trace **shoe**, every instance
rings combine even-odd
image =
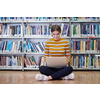
[[[64,80],[70,79],[74,79],[75,78],[74,73],[72,73],[64,77]]]
[[[48,80],[48,77],[45,75],[41,74],[36,74],[35,79],[39,81],[43,81],[41,80],[46,81]]]

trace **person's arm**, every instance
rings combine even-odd
[[[49,42],[45,42],[44,49],[44,57],[48,57],[49,55],[49,48],[47,44]]]
[[[47,44],[48,42],[46,40],[44,47],[44,61],[46,61],[46,57],[50,56],[49,55],[49,48]]]
[[[68,41],[67,43],[67,47],[66,45],[65,52],[66,60],[66,64],[67,66],[70,61],[70,46]]]

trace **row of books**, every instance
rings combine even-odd
[[[44,65],[44,57],[43,56],[39,56],[38,59],[37,64],[33,56],[29,56],[31,57],[25,57],[24,60],[24,66],[27,68],[38,68],[40,66]]]
[[[0,21],[22,21],[23,17],[0,17]]]
[[[33,35],[49,35],[50,33],[49,25],[25,25],[24,28],[24,36]]]
[[[100,52],[100,40],[99,39],[95,40],[97,39],[93,39],[89,40],[85,40],[81,41],[79,40],[75,41],[77,40],[72,40],[71,43],[71,49],[72,53],[75,52],[83,53],[92,52],[90,53],[95,52]],[[0,41],[0,52],[4,52],[7,53],[12,52],[10,53],[18,52],[22,52],[22,41]],[[35,43],[29,40],[25,40],[27,41],[23,41],[23,51],[24,53],[29,52],[43,52],[44,50],[44,42],[35,42]]]
[[[50,24],[37,24],[29,25],[25,24],[24,27],[24,36],[27,36],[25,37],[30,36],[44,36],[47,35],[45,36],[51,35],[51,29],[52,25]],[[18,24],[20,25],[3,24],[0,24],[0,37],[5,37],[3,36],[8,37],[8,36],[13,37],[20,37],[22,34],[22,29],[23,31],[22,25]],[[69,36],[69,25],[63,24],[64,23],[60,24],[57,24],[61,26],[62,36]]]
[[[23,44],[23,49],[24,51],[22,52],[43,52],[44,50],[44,43],[43,42],[39,42],[35,43],[31,41],[24,41]]]
[[[26,21],[69,21],[70,19],[70,17],[0,17],[0,21],[23,21],[21,20]]]
[[[7,36],[13,37],[11,36],[15,37],[13,36],[17,37],[21,37],[22,31],[22,25],[14,25],[4,24],[0,24],[0,37]]]
[[[73,21],[100,21],[100,17],[70,17],[70,20]]]
[[[0,52],[10,53],[9,52],[13,53],[16,52],[14,53],[18,52],[22,52],[22,41],[0,41]]]
[[[95,53],[93,52],[97,53],[95,52],[100,52],[100,40],[90,39],[92,40],[82,40],[84,41],[76,40],[78,41],[72,40],[71,43],[71,49],[72,53],[75,52],[76,52],[83,53],[81,52],[86,53],[91,53],[89,52],[93,53],[91,52]]]
[[[71,63],[70,63],[72,67],[73,65],[73,68],[79,68],[86,69],[90,69],[94,68],[99,69],[100,67],[100,57],[99,56],[87,55],[80,55],[76,56],[71,56]]]
[[[12,55],[14,56],[0,56],[0,68],[22,68],[22,56],[18,56]],[[42,56],[38,57],[38,61],[37,64],[33,56],[29,56],[31,57],[24,57],[24,67],[27,68],[37,68],[42,65],[43,65],[44,59],[44,57]]]
[[[0,56],[0,68],[22,68],[22,57],[20,56],[16,56],[12,55],[14,56]]]
[[[24,63],[25,67],[30,68],[34,67],[32,68],[34,68],[38,67],[35,60],[33,56],[29,56],[31,57],[25,57],[24,59]]]
[[[71,51],[74,52],[78,52],[82,53],[83,51],[83,53],[88,52],[100,52],[100,40],[90,39],[92,40],[82,40],[84,41],[76,40],[78,41],[72,40],[71,43]],[[0,52],[8,52],[6,53],[11,52],[13,53],[14,52],[22,52],[22,41],[0,41]],[[43,42],[39,42],[35,43],[31,41],[23,41],[23,52],[43,52],[44,50],[44,43]]]
[[[70,17],[24,17],[23,20],[26,21],[70,21]]]
[[[90,36],[95,37],[100,37],[100,25],[96,25],[95,23],[95,25],[91,24],[85,24],[87,25],[82,25],[82,27],[79,25],[71,25],[71,36],[74,37],[86,37]]]
[[[100,25],[88,24],[80,26],[80,24],[78,25],[71,25],[71,36],[74,37],[86,37],[90,36],[95,37],[100,37]],[[25,37],[30,36],[50,36],[51,34],[51,26],[53,25],[49,24],[47,24],[43,25],[45,24],[40,25],[42,24],[35,25],[37,24],[31,25],[29,25],[25,24],[24,27],[24,35]],[[22,33],[22,25],[17,25],[13,26],[15,25],[0,24],[0,37],[6,36],[15,37],[21,37]],[[57,24],[61,26],[61,32],[62,36],[70,36],[69,27],[70,29],[69,25],[67,25],[63,23],[61,24]]]
[[[76,68],[89,69],[95,69],[93,68],[98,69],[100,69],[100,57],[91,55],[87,56],[88,55],[81,55],[77,56],[71,56],[71,60],[70,64],[73,68],[78,69]],[[0,68],[22,68],[22,57],[20,56],[0,56]],[[37,68],[42,65],[43,65],[44,59],[44,57],[40,56],[38,59],[38,60],[37,64],[33,56],[29,56],[31,57],[25,57],[24,60],[24,67],[27,68]]]
[[[100,17],[0,17],[0,21],[23,21],[21,20],[26,21],[100,21]]]
[[[22,68],[22,56],[18,56],[12,55],[14,56],[0,56],[0,68]],[[44,57],[42,56],[38,57],[38,61],[37,64],[33,56],[29,56],[31,57],[24,57],[24,67],[27,68],[37,68],[42,65],[43,65],[44,59]]]
[[[87,24],[89,25],[82,25],[82,26],[81,30],[80,30],[80,25],[71,25],[71,36],[74,37],[85,37],[90,36],[97,37],[99,36],[100,38],[100,25],[91,25]],[[25,25],[24,28],[24,34],[26,37],[31,35],[35,36],[36,35],[49,35],[51,34],[50,29],[50,25]],[[22,25],[14,26],[0,24],[0,36],[18,36],[20,37],[22,33]],[[62,27],[62,36],[69,36],[69,25],[61,25],[63,24],[59,25]],[[80,31],[83,30],[82,31],[82,32]]]
[[[48,25],[41,24],[43,25],[37,24],[39,25],[24,25],[24,36],[27,36],[25,37],[32,35],[36,36],[34,35],[38,36],[36,35],[40,36],[38,35],[42,36],[40,35],[44,36],[47,35],[45,36],[51,35],[51,28],[49,28],[53,25],[47,24]],[[62,36],[69,36],[69,25],[63,24],[57,24],[60,25],[62,30],[61,29],[62,33]]]

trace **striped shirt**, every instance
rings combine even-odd
[[[54,40],[54,38],[51,39],[49,39],[49,40],[45,42],[44,54],[45,52],[44,57],[52,56],[50,57],[59,57],[66,56],[66,63],[67,65],[69,61],[70,63],[70,51],[69,42],[62,38],[61,38],[58,40]],[[46,60],[46,59],[45,58],[45,60]]]

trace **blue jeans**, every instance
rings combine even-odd
[[[59,68],[51,68],[46,66],[43,66],[39,67],[39,69],[40,73],[48,76],[49,76],[53,77],[51,78],[55,80],[56,79],[60,79],[62,77],[69,75],[71,72],[72,74],[73,68],[71,66]]]

